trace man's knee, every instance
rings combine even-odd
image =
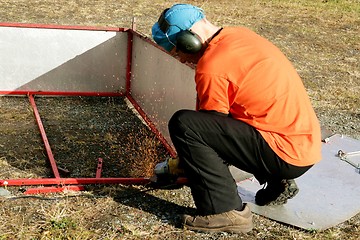
[[[169,131],[170,133],[174,133],[176,131],[182,131],[180,130],[185,128],[183,127],[187,125],[186,124],[189,118],[189,114],[190,115],[195,111],[189,110],[180,110],[176,112],[175,112],[169,121],[168,125]]]

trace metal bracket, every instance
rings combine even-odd
[[[360,164],[355,163],[348,159],[352,156],[357,156],[359,155],[360,157],[360,151],[348,152],[347,153],[341,150],[339,150],[337,155],[340,159],[341,160],[346,162],[357,169],[360,175]]]

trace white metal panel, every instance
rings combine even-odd
[[[9,91],[15,90],[36,91],[81,91],[112,92],[119,91],[125,88],[125,83],[127,56],[127,32],[117,32],[82,30],[58,29],[33,28],[11,27],[0,27],[0,90]]]
[[[328,142],[322,144],[322,155],[323,159],[302,176],[295,180],[299,188],[299,192],[294,198],[289,200],[286,204],[277,206],[256,206],[254,198],[255,194],[261,187],[255,179],[251,180],[246,180],[238,184],[238,188],[239,194],[245,202],[249,203],[252,211],[256,213],[272,219],[306,229],[312,229],[323,230],[332,227],[349,219],[360,212],[360,187],[359,183],[360,177],[360,171],[350,164],[340,159],[337,155],[338,151],[342,150],[346,152],[360,151],[360,141],[352,138],[337,134],[329,138]],[[355,156],[350,160],[354,163],[359,164],[360,156]]]
[[[132,69],[131,92],[132,96],[167,140],[171,144],[168,131],[167,124],[173,113],[180,109],[195,109],[196,103],[196,94],[194,78],[194,69],[180,62],[176,59],[149,43],[136,36],[135,35],[133,43]]]

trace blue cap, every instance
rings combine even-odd
[[[176,44],[176,40],[177,34],[181,31],[190,29],[194,24],[205,17],[204,12],[201,8],[188,4],[175,4],[170,8],[164,11],[158,21],[153,25],[152,30],[152,36],[155,42],[166,50],[171,51]],[[162,22],[160,19],[163,17]]]

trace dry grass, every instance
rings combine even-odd
[[[242,25],[250,28],[272,41],[289,57],[302,77],[322,125],[331,130],[360,139],[360,5],[358,0],[266,0],[213,0],[201,1],[185,1],[203,7],[209,19],[219,25]],[[175,214],[188,211],[193,205],[188,188],[171,191],[159,191],[141,192],[143,188],[130,188],[123,186],[93,186],[83,193],[69,193],[29,198],[0,199],[1,206],[0,213],[0,239],[359,239],[360,216],[358,215],[340,225],[321,232],[301,230],[280,224],[259,216],[255,216],[255,230],[245,236],[239,236],[224,234],[209,235],[185,231],[178,227],[179,220]],[[152,0],[123,1],[107,0],[73,0],[67,1],[41,0],[0,0],[0,22],[15,22],[72,25],[129,27],[134,16],[137,30],[147,36],[150,36],[150,27],[156,20],[160,11],[177,1]],[[36,168],[26,165],[29,159],[25,158],[17,151],[10,152],[11,160],[0,156],[1,177],[29,176],[34,177],[48,174],[40,164],[47,159],[40,148],[35,150],[33,161],[37,161],[40,167]],[[31,124],[31,111],[24,105],[24,109],[9,122],[7,136],[17,136],[11,130],[20,120]],[[104,138],[109,142],[116,142],[118,138],[110,131]],[[74,142],[73,135],[65,135],[65,140],[69,143]],[[1,104],[0,113],[2,117],[8,112]],[[146,149],[152,138],[148,142],[142,141],[142,148]],[[32,145],[41,145],[41,141],[34,138]],[[27,131],[28,135],[36,135],[36,129]],[[58,152],[67,151],[68,147],[64,146]],[[12,189],[12,195],[21,196],[16,191]],[[14,168],[14,162],[22,168]],[[5,143],[0,141],[0,149]],[[127,150],[134,149],[130,145]]]

